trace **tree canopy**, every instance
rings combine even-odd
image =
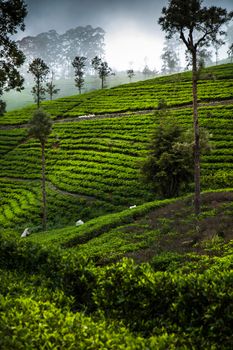
[[[46,90],[43,86],[42,84],[44,81],[46,77],[49,72],[49,68],[44,61],[40,58],[37,58],[33,60],[33,62],[29,65],[29,69],[28,71],[34,76],[35,86],[33,86],[32,90],[32,94],[34,95],[36,103],[38,108],[40,107],[40,103],[45,97]]]
[[[101,88],[103,89],[105,85],[106,79],[112,72],[112,69],[111,69],[106,61],[102,61],[102,59],[97,56],[96,56],[92,59],[91,63],[93,68],[97,73],[98,71],[98,75],[101,80]]]
[[[163,7],[161,16],[158,21],[162,28],[166,33],[166,38],[169,39],[178,34],[191,55],[192,63],[192,79],[193,101],[193,115],[194,137],[195,142],[194,149],[194,171],[195,193],[194,199],[195,213],[197,216],[200,212],[200,137],[197,98],[198,89],[197,85],[198,75],[198,50],[206,46],[207,47],[211,45],[211,43],[216,45],[222,43],[221,36],[226,33],[220,28],[225,24],[233,17],[233,12],[228,13],[227,10],[220,7],[212,6],[208,8],[206,6],[202,6],[203,0],[191,0],[187,1],[179,0],[170,0],[168,7]]]
[[[11,36],[17,33],[18,30],[24,30],[25,26],[24,23],[24,19],[27,13],[26,6],[23,0],[6,0],[0,2],[0,98],[4,91],[8,91],[12,89],[15,89],[20,92],[23,88],[23,84],[24,80],[20,74],[18,69],[23,63],[25,59],[24,55],[18,48],[15,41],[13,40]],[[0,99],[0,114],[3,114],[5,109],[5,103]]]
[[[178,0],[171,0],[168,7],[163,7],[162,11],[162,15],[159,19],[159,24],[161,24],[162,28],[167,34],[168,39],[172,37],[178,32],[182,40],[185,44],[188,50],[192,51],[197,50],[198,47],[206,46],[210,46],[212,42],[216,42],[219,40],[218,35],[225,35],[224,31],[220,30],[222,26],[228,22],[233,16],[233,12],[228,13],[227,10],[220,7],[212,6],[208,8],[202,5],[203,1],[201,0],[192,0],[188,1]]]
[[[53,70],[58,78],[63,78],[72,77],[73,73],[72,65],[71,63],[75,56],[83,56],[88,57],[89,61],[87,63],[87,70],[91,70],[91,65],[89,62],[91,58],[97,55],[101,57],[104,53],[104,44],[105,32],[101,27],[94,28],[89,25],[83,27],[79,26],[71,29],[62,34],[58,34],[54,29],[47,32],[41,33],[36,36],[28,36],[19,41],[18,42],[19,47],[26,55],[26,67],[34,59],[37,57],[41,57]]]
[[[73,61],[72,64],[74,68],[75,72],[75,84],[78,88],[79,89],[79,93],[81,94],[81,90],[84,84],[84,77],[83,79],[84,73],[84,69],[86,65],[86,62],[87,58],[82,56],[76,56]]]
[[[193,180],[193,163],[192,138],[188,143],[185,137],[185,133],[181,126],[170,121],[166,120],[162,121],[154,131],[151,140],[149,147],[149,155],[143,164],[141,169],[143,177],[145,181],[151,183],[155,192],[163,197],[172,197],[178,195],[183,185],[183,188]]]
[[[48,115],[41,109],[37,109],[39,110],[36,110],[32,118],[29,123],[29,128],[28,135],[39,140],[41,144],[45,144],[50,133],[51,133],[52,127],[52,122]]]
[[[193,133],[191,129],[186,129],[177,123],[170,117],[166,114],[166,110],[162,115],[159,110],[158,116],[163,118],[153,132],[151,138],[148,156],[142,165],[141,170],[144,181],[152,184],[153,189],[157,195],[164,197],[173,197],[179,195],[181,191],[186,189],[193,180],[194,169],[193,165],[194,155],[193,149],[194,143]],[[210,135],[205,128],[200,130],[201,134],[200,143],[202,154],[208,154],[211,150]]]

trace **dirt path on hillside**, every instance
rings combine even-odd
[[[81,116],[64,118],[60,117],[60,118],[54,120],[54,123],[65,122],[79,121],[86,120],[94,119],[109,118],[114,118],[127,116],[134,115],[143,115],[153,113],[159,110],[155,109],[145,109],[143,110],[132,111],[122,112],[117,112],[105,114],[99,114],[88,116]],[[198,107],[212,106],[223,105],[233,104],[233,99],[229,99],[231,100],[211,101],[207,103],[198,103]],[[170,110],[177,110],[185,108],[192,108],[192,104],[185,104],[181,106],[168,107],[167,109]]]
[[[82,194],[78,194],[73,192],[69,192],[64,190],[62,190],[57,187],[50,182],[47,181],[46,184],[47,182],[48,187],[56,192],[66,196],[70,196],[78,199],[83,199],[89,201],[95,201],[96,199],[95,197],[91,196],[84,195]]]
[[[54,119],[53,122],[54,124],[68,122],[80,122],[84,120],[102,119],[105,118],[116,118],[129,116],[134,115],[143,115],[151,113],[153,113],[158,110],[156,109],[147,109],[143,110],[132,111],[122,112],[117,112],[105,114],[98,114],[94,115],[92,114],[84,116],[69,117],[65,118],[61,117],[57,117],[57,119]],[[212,106],[225,105],[233,104],[233,99],[228,99],[230,100],[223,100],[213,101],[207,102],[209,103],[203,102],[198,104],[198,107]],[[6,124],[4,125],[0,125],[0,130],[10,130],[18,128],[27,128],[29,124],[20,124],[18,125],[16,124],[12,125]],[[177,110],[185,108],[192,108],[192,104],[186,104],[186,105],[171,107],[167,109],[169,110]]]

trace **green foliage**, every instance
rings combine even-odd
[[[29,136],[33,137],[39,140],[41,144],[45,144],[52,129],[52,122],[47,113],[41,109],[36,111],[35,111],[33,116],[31,120],[29,122],[29,130],[28,132]]]
[[[225,33],[220,30],[221,26],[227,23],[231,19],[233,15],[231,12],[227,14],[227,10],[219,7],[202,7],[202,0],[193,0],[188,3],[185,3],[180,0],[171,0],[167,9],[165,6],[162,11],[163,16],[160,17],[159,22],[161,25],[163,30],[167,32],[167,37],[170,38],[177,32],[181,35],[181,38],[187,47],[188,50],[192,51],[191,49],[195,47],[195,51],[199,46],[201,47],[205,45],[209,46],[211,42],[218,42],[217,35],[222,35]],[[197,31],[199,35],[193,40],[187,40],[190,39],[194,39],[194,32]],[[187,38],[185,35],[187,30],[188,31]]]
[[[127,75],[130,80],[131,83],[131,79],[135,76],[134,70],[132,69],[130,69],[126,71]]]
[[[171,39],[177,33],[185,45],[192,58],[192,86],[193,108],[194,141],[194,201],[195,213],[197,216],[200,212],[200,168],[201,170],[200,161],[199,125],[198,108],[198,90],[197,86],[198,74],[198,59],[197,55],[198,49],[204,46],[209,46],[211,41],[216,46],[225,43],[219,38],[225,33],[219,29],[224,25],[233,17],[232,11],[228,14],[226,9],[214,6],[208,8],[206,7],[202,7],[202,0],[192,0],[187,3],[180,0],[171,0],[168,7],[163,7],[162,12],[163,16],[159,18],[159,23],[167,34],[166,38]]]
[[[1,297],[0,302],[1,317],[0,326],[0,345],[2,350],[13,349],[37,349],[38,347],[46,349],[60,349],[64,348],[69,350],[82,349],[80,350],[93,349],[93,350],[100,349],[139,350],[156,349],[166,350],[169,345],[169,349],[175,349],[177,344],[183,343],[174,334],[169,335],[165,332],[160,336],[153,336],[148,339],[144,339],[139,335],[132,335],[123,325],[101,319],[97,320],[94,318],[88,317],[78,312],[74,314],[68,311],[63,311],[56,307],[54,303],[38,301],[28,298],[21,297],[14,299],[10,297]]]
[[[1,116],[5,113],[6,107],[6,103],[4,101],[0,100],[0,116]]]
[[[97,73],[99,67],[101,63],[101,58],[97,56],[96,56],[92,59],[91,63],[93,68]]]
[[[99,59],[97,56],[92,59],[92,66],[96,72],[98,72],[99,77],[101,80],[101,86],[103,90],[106,80],[106,78],[111,74],[112,70],[108,65],[108,64],[106,61],[102,61],[100,57]]]
[[[78,88],[79,89],[79,93],[81,93],[81,90],[84,84],[84,77],[83,79],[84,73],[85,63],[87,59],[86,57],[78,56],[76,56],[73,61],[72,64],[75,70],[75,84]]]
[[[97,290],[94,294],[95,301],[98,307],[103,310],[106,316],[123,320],[132,330],[147,333],[153,332],[155,333],[164,328],[169,332],[175,332],[180,335],[185,334],[191,336],[193,348],[204,347],[208,348],[213,343],[225,348],[230,345],[231,339],[231,330],[229,325],[232,319],[232,294],[229,289],[233,278],[232,274],[227,270],[221,272],[221,269],[215,270],[215,274],[208,270],[202,274],[191,273],[185,276],[181,273],[164,273],[159,272],[155,273],[148,265],[136,265],[131,261],[124,260],[116,265],[110,266],[104,269],[103,274],[99,277]]]
[[[190,182],[193,177],[193,161],[192,142],[185,140],[182,128],[167,118],[166,118],[158,125],[153,134],[151,140],[149,155],[143,165],[141,170],[145,181],[151,182],[155,191],[156,192],[165,197],[173,197],[178,195],[182,186],[184,187]]]
[[[172,208],[168,216],[162,217],[166,204],[180,205],[173,199],[144,203],[152,198],[149,187],[142,186],[138,175],[139,163],[145,159],[152,129],[160,124],[161,115],[131,113],[138,110],[163,108],[162,97],[167,103],[166,108],[189,105],[191,92],[190,73],[181,74],[118,87],[43,103],[45,110],[50,113],[55,121],[52,133],[43,133],[48,146],[46,150],[49,227],[58,227],[68,224],[73,226],[41,233],[33,234],[25,239],[19,239],[20,231],[28,225],[34,232],[40,230],[39,216],[40,208],[39,196],[40,190],[38,157],[40,148],[37,141],[26,139],[25,128],[16,129],[14,124],[23,124],[29,120],[34,107],[8,113],[0,120],[1,124],[13,124],[12,129],[0,130],[1,173],[0,190],[0,227],[17,229],[0,234],[0,348],[5,349],[31,349],[35,348],[56,349],[229,349],[232,341],[231,329],[232,315],[232,243],[225,245],[225,237],[232,213],[231,195],[226,194],[229,203],[212,208],[203,208],[203,214],[199,222],[220,218],[221,223],[215,234],[192,244],[192,250],[199,249],[212,256],[176,253],[176,248],[166,251],[166,243],[170,245],[181,229],[180,242],[192,235],[193,223],[190,212],[191,198],[184,201],[185,210],[178,213]],[[228,186],[232,179],[232,105],[200,106],[200,121],[212,136],[214,146],[211,154],[206,154],[202,156],[203,183],[206,188]],[[232,65],[210,68],[217,80],[209,80],[205,76],[210,70],[203,70],[203,76],[199,83],[199,101],[231,99],[232,95]],[[183,131],[191,127],[191,108],[171,109],[171,115]],[[89,113],[111,113],[115,111],[128,111],[129,115],[116,118],[91,119],[77,118]],[[108,266],[102,266],[119,259],[122,255],[139,256],[148,261],[154,254],[151,264],[136,265],[133,261],[127,259]],[[84,219],[85,224],[80,227],[74,226],[78,218]],[[188,138],[187,148],[191,148],[190,134],[186,132],[184,139]],[[151,220],[154,215],[158,215],[157,222]],[[176,146],[176,150],[181,150],[180,141]],[[132,210],[128,207],[134,204],[138,206]]]
[[[41,107],[40,106],[41,101],[46,98],[45,97],[46,90],[45,88],[42,84],[44,81],[49,72],[49,68],[44,61],[40,58],[35,58],[29,66],[29,73],[30,73],[34,76],[35,86],[33,86],[32,91],[33,96],[34,94],[35,101],[37,104],[37,108]]]
[[[37,139],[40,141],[41,147],[42,158],[41,161],[42,169],[41,174],[42,172],[42,224],[43,230],[46,230],[47,215],[46,204],[47,206],[46,195],[46,190],[45,167],[45,144],[50,133],[51,133],[52,127],[52,122],[48,115],[42,110],[38,109],[34,114],[32,119],[29,123],[29,128],[28,135]]]
[[[46,82],[46,91],[48,94],[50,98],[50,100],[53,100],[53,96],[56,94],[61,90],[57,88],[56,87],[53,82],[54,78],[54,73],[52,70],[51,79],[47,84]]]
[[[77,245],[86,243],[94,238],[98,237],[104,233],[108,233],[110,229],[116,228],[125,224],[132,223],[136,219],[141,217],[145,214],[152,209],[163,207],[166,205],[174,202],[174,199],[165,199],[167,200],[149,202],[142,205],[133,209],[135,210],[128,209],[118,213],[113,213],[96,218],[89,221],[83,225],[79,227],[70,226],[65,228],[53,230],[49,232],[49,235],[39,235],[32,236],[32,240],[49,245],[59,244],[60,246],[67,247],[73,247]]]
[[[232,245],[225,246],[225,256],[214,259],[199,258],[192,256],[184,258],[172,255],[166,257],[166,265],[177,263],[167,272],[157,272],[148,264],[137,265],[131,260],[125,259],[118,263],[98,269],[91,263],[56,249],[48,249],[17,238],[12,231],[0,235],[0,266],[1,270],[0,297],[0,344],[2,349],[32,349],[39,347],[58,349],[64,347],[70,349],[81,348],[131,349],[180,349],[196,349],[205,348],[228,349],[231,343],[232,299],[232,274],[230,270],[232,263]],[[78,310],[84,310],[89,313],[89,317],[85,315]],[[198,262],[199,268],[194,267]],[[163,257],[160,261],[165,261]]]
[[[159,100],[163,99],[167,101],[168,107],[181,106],[186,106],[192,103],[191,97],[192,89],[190,72],[182,73],[133,83],[130,85],[123,85],[106,90],[99,90],[80,95],[65,97],[52,101],[41,102],[43,107],[53,118],[58,118],[76,117],[88,114],[106,114],[116,112],[126,112],[156,109],[158,106]],[[205,102],[232,99],[232,64],[227,65],[221,65],[204,69],[202,74],[202,78],[198,83],[199,92],[198,95],[199,102]],[[4,118],[0,118],[0,124],[21,124],[27,122],[30,118],[35,107],[31,106],[20,110],[12,111],[5,114]],[[208,78],[209,75],[215,76],[215,80]]]
[[[25,2],[22,0],[15,0],[11,1],[7,1],[1,2],[0,20],[0,31],[1,35],[0,40],[0,55],[1,59],[0,66],[0,98],[4,91],[8,91],[12,89],[17,89],[17,91],[21,91],[23,88],[23,79],[18,70],[23,63],[25,59],[23,52],[19,50],[15,42],[12,38],[13,35],[17,33],[18,29],[24,30],[24,19],[27,13],[26,8]],[[4,114],[6,104],[0,99],[0,116]]]
[[[80,218],[86,221],[92,218],[112,212],[118,212],[125,209],[134,204],[139,205],[145,202],[153,200],[154,196],[149,187],[142,184],[139,177],[139,171],[140,163],[146,158],[150,136],[152,131],[160,121],[158,115],[148,114],[144,115],[136,114],[131,114],[120,118],[108,118],[61,122],[53,124],[53,132],[49,136],[46,149],[46,157],[48,204],[48,228],[74,224]],[[24,128],[1,130],[0,150],[2,155],[1,162],[1,184],[0,189],[2,202],[0,210],[0,223],[7,227],[15,227],[19,230],[32,225],[37,231],[40,225],[38,221],[39,214],[40,146],[38,142],[31,139],[26,142],[26,132]],[[211,154],[202,154],[202,181],[203,189],[216,189],[229,187],[233,180],[232,104],[214,106],[203,106],[199,108],[200,123],[209,133],[212,147]],[[191,108],[170,110],[171,116],[185,130],[191,128],[192,113]],[[11,221],[5,215],[5,209],[11,212]],[[66,213],[65,217],[59,214],[59,207]],[[11,195],[14,203],[13,207],[9,201]],[[222,68],[218,67],[219,74],[223,74]],[[56,108],[61,108],[63,99]],[[24,109],[20,115],[27,115]],[[13,209],[17,207],[21,208],[20,211]]]

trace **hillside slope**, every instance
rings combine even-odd
[[[153,129],[158,124],[158,116],[153,113],[162,98],[167,101],[171,116],[185,127],[192,127],[191,90],[190,72],[124,85],[118,87],[60,99],[43,103],[43,107],[50,113],[54,121],[53,132],[48,142],[46,158],[47,162],[48,220],[49,228],[64,226],[75,222],[80,218],[86,221],[104,214],[123,210],[134,204],[139,205],[156,198],[151,189],[143,184],[140,178],[139,167],[147,153],[148,142]],[[0,189],[1,195],[0,226],[6,228],[16,228],[20,231],[28,225],[35,231],[40,230],[40,149],[37,142],[27,138],[26,123],[31,116],[35,107],[29,107],[8,113],[0,119],[0,142],[1,168]],[[213,189],[230,187],[233,179],[232,117],[233,64],[208,68],[203,73],[199,82],[200,124],[210,131],[214,147],[211,154],[202,158],[202,189]],[[89,114],[84,119],[83,114]]]
[[[188,253],[203,254],[217,255],[222,252],[222,247],[233,239],[232,223],[233,225],[233,191],[229,189],[224,191],[206,192],[202,194],[202,212],[198,219],[193,215],[192,196],[187,196],[183,198],[163,200],[150,202],[132,209],[128,209],[118,213],[110,214],[91,220],[80,227],[70,226],[60,229],[50,230],[46,234],[40,233],[32,235],[27,239],[31,242],[39,243],[50,247],[72,251],[79,256],[94,260],[98,264],[105,264],[128,256],[139,262],[151,262],[154,258],[168,254],[173,254],[178,257]]]
[[[40,202],[40,148],[36,141],[28,139],[26,124],[34,110],[33,106],[9,113],[0,120],[0,154],[1,158],[0,197],[0,348],[4,350],[13,349],[58,349],[77,350],[115,349],[142,350],[191,349],[228,350],[232,348],[233,282],[233,248],[232,244],[233,192],[232,108],[233,64],[207,70],[199,83],[200,123],[211,132],[214,146],[212,153],[202,158],[202,194],[201,214],[196,218],[193,213],[193,194],[187,194],[182,197],[160,200],[142,182],[139,175],[140,162],[145,158],[151,133],[159,121],[153,110],[157,108],[160,98],[166,98],[171,116],[185,127],[192,126],[190,73],[166,77],[89,94],[43,103],[53,118],[53,132],[48,142],[46,151],[48,208],[48,231],[41,233]],[[25,227],[29,227],[33,234],[24,239],[19,236]],[[84,224],[78,227],[74,223],[79,219],[84,219]],[[80,117],[84,113],[101,114],[93,116]]]

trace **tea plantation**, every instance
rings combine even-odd
[[[141,180],[140,167],[147,154],[150,137],[160,118],[165,118],[157,109],[162,100],[166,102],[170,118],[187,128],[192,127],[192,89],[190,72],[161,77],[43,103],[43,107],[53,119],[53,130],[46,145],[46,185],[48,210],[47,231],[41,232],[41,153],[39,143],[27,136],[27,124],[33,113],[35,105],[9,112],[0,118],[0,152],[1,162],[0,187],[0,349],[218,349],[232,349],[233,281],[232,267],[233,261],[233,230],[233,64],[207,68],[200,76],[198,94],[200,123],[211,135],[212,152],[201,158],[202,209],[198,220],[193,214],[193,183],[189,192],[178,198],[161,199]],[[27,226],[33,234],[23,239],[19,236]],[[85,223],[78,227],[74,224],[81,218]]]

